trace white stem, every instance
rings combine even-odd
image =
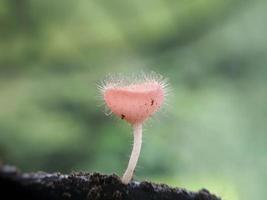
[[[136,124],[133,125],[134,142],[132,151],[128,165],[128,166],[122,178],[122,182],[125,184],[128,184],[131,180],[133,176],[134,171],[137,164],[138,159],[140,154],[142,142],[142,124],[140,123]]]

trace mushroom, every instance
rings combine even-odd
[[[142,127],[145,121],[160,109],[165,98],[166,92],[166,82],[161,78],[163,77],[156,75],[158,76],[150,76],[152,77],[143,76],[138,80],[130,81],[129,82],[130,78],[120,79],[113,79],[110,81],[106,81],[101,88],[102,95],[107,107],[117,116],[131,125],[133,129],[134,141],[133,147],[128,166],[124,174],[121,179],[124,184],[128,184],[131,180],[133,176],[134,171],[137,164],[141,149],[142,141]]]

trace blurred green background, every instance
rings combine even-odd
[[[97,0],[45,0],[0,0],[0,162],[15,165],[25,171],[35,171],[39,170],[68,172],[80,170],[122,174],[127,165],[132,143],[131,127],[119,119],[105,116],[102,101],[98,99],[97,83],[110,73],[137,73],[141,71],[154,71],[169,78],[172,90],[168,103],[160,113],[147,123],[145,127],[143,148],[135,176],[136,180],[150,180],[195,190],[205,187],[228,200],[238,200],[265,199],[267,195],[267,160],[266,153],[267,137],[266,133],[267,125],[267,25],[267,0],[243,0],[161,0],[135,1],[115,0],[111,1]]]

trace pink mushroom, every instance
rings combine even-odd
[[[142,126],[145,121],[157,111],[160,109],[164,100],[166,93],[165,86],[166,88],[166,83],[160,78],[148,78],[144,76],[140,80],[126,83],[120,80],[117,80],[104,83],[101,89],[104,100],[108,108],[117,116],[131,124],[133,128],[134,140],[133,148],[127,168],[122,178],[122,183],[127,184],[131,181],[140,153],[142,141]]]

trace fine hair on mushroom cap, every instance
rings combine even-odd
[[[109,74],[98,86],[101,93],[100,95],[102,100],[105,107],[105,114],[109,116],[112,112],[114,114],[119,118],[127,121],[127,112],[131,111],[131,109],[136,112],[140,111],[148,112],[148,117],[144,112],[142,117],[144,118],[140,117],[141,122],[143,120],[145,121],[153,116],[155,112],[162,110],[161,107],[166,104],[166,96],[168,96],[170,91],[167,79],[158,74],[154,72],[146,73],[143,72],[139,74],[124,75],[122,74]],[[118,105],[118,101],[124,104],[125,109],[121,110],[117,108],[117,112],[113,112],[116,110],[111,110],[110,104],[108,107],[105,97],[107,91],[111,92],[118,94],[115,96],[118,96],[114,103]],[[159,91],[155,91],[153,96],[153,89],[158,86],[162,93],[162,99],[159,99],[159,96],[155,96]],[[133,120],[129,119],[131,124],[136,122]],[[155,101],[158,99],[160,102]],[[138,97],[140,101],[138,103]],[[125,91],[127,89],[128,93]],[[135,102],[132,100],[135,99]],[[142,113],[140,112],[140,116]],[[147,111],[144,110],[147,109]]]

